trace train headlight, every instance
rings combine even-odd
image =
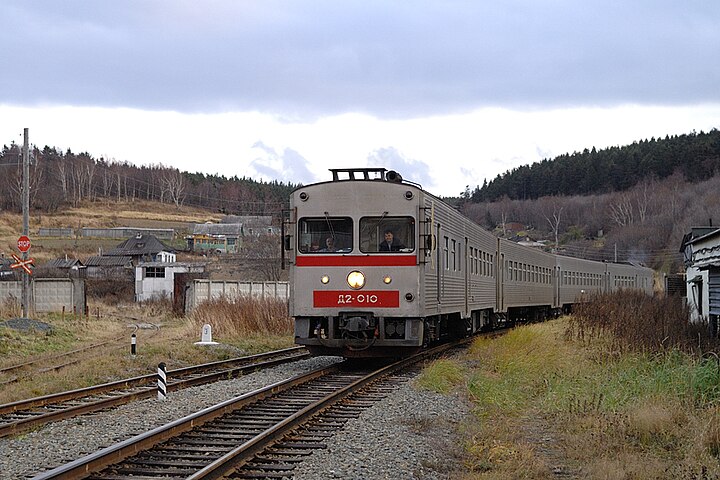
[[[330,280],[328,275],[323,275],[320,280],[322,284],[328,284]]]
[[[353,271],[348,274],[347,278],[347,282],[351,289],[359,289],[363,287],[365,283],[365,276],[362,272],[358,271]]]
[[[384,275],[383,282],[386,284],[390,284],[392,281],[392,277],[391,279],[390,275],[386,275],[385,277]]]

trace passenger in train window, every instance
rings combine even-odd
[[[321,249],[320,252],[333,252],[337,251],[333,237],[327,237],[325,241],[325,248]]]
[[[393,230],[385,230],[384,235],[384,241],[379,244],[379,251],[383,252],[394,251],[399,251],[402,249],[407,248],[396,238],[395,238]]]

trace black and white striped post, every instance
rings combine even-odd
[[[162,361],[158,366],[158,382],[157,380],[158,388],[158,400],[165,400],[167,396],[167,387],[166,364]]]
[[[137,342],[136,335],[134,332],[131,336],[131,354],[134,358],[136,355],[136,346]]]

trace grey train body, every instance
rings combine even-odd
[[[638,289],[652,295],[653,273],[651,269],[634,265],[606,263],[555,255],[498,238],[461,214],[452,207],[411,182],[404,182],[397,173],[383,169],[333,169],[333,181],[313,184],[295,189],[290,198],[290,214],[285,223],[285,253],[289,267],[290,293],[290,315],[294,318],[295,342],[308,347],[313,354],[352,357],[394,357],[406,355],[442,339],[464,336],[508,322],[541,320],[570,309],[572,304],[594,292],[610,292],[621,288]],[[387,238],[392,238],[393,249],[382,248]]]

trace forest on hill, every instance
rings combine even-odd
[[[68,206],[76,206],[83,202],[107,199],[121,201],[146,200],[157,201],[177,206],[186,205],[228,214],[253,215],[273,215],[279,218],[282,209],[286,206],[290,192],[297,186],[280,182],[259,182],[249,178],[236,176],[229,178],[224,176],[184,172],[162,164],[143,166],[101,158],[97,159],[86,153],[75,154],[70,150],[63,152],[47,146],[42,149],[33,146],[31,150],[30,183],[31,205],[33,209],[48,212],[53,212]],[[4,175],[0,176],[0,209],[17,211],[21,210],[22,162],[22,149],[18,144],[4,145],[0,155],[0,162]]]
[[[662,180],[678,172],[690,182],[702,181],[715,175],[720,169],[720,131],[713,129],[707,133],[692,133],[658,139],[642,140],[626,146],[618,146],[600,150],[592,149],[559,156],[553,159],[545,159],[540,162],[515,168],[476,188],[472,192],[468,189],[463,196],[473,202],[492,202],[506,197],[512,200],[536,199],[545,196],[566,196],[600,194],[625,191],[644,181],[652,179]]]
[[[464,214],[486,228],[495,231],[497,235],[518,240],[525,239],[544,241],[548,250],[571,256],[602,261],[639,262],[665,273],[676,273],[683,270],[680,248],[683,235],[695,226],[719,225],[720,221],[720,204],[717,200],[717,193],[720,189],[720,174],[699,182],[689,181],[678,172],[662,180],[648,178],[626,191],[591,195],[547,196],[532,200],[512,200],[507,197],[497,201],[475,203],[466,199],[459,207]],[[516,231],[517,225],[522,225],[522,231]]]

